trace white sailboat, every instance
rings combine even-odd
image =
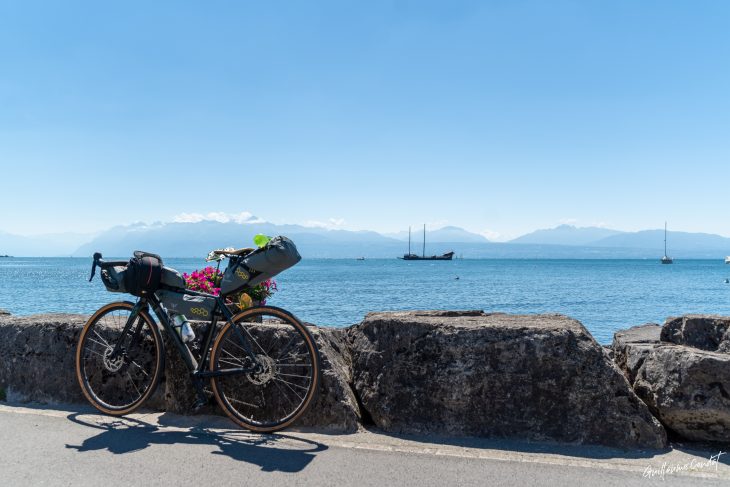
[[[671,264],[673,263],[673,259],[667,255],[667,224],[665,220],[665,225],[664,246],[665,248],[664,255],[661,260],[662,265],[663,264]]]

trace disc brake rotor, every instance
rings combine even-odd
[[[263,370],[259,372],[246,374],[249,381],[257,385],[262,385],[267,383],[275,377],[276,373],[276,365],[273,359],[265,355],[257,355],[256,357]]]
[[[105,369],[111,372],[118,372],[121,368],[124,362],[122,354],[119,354],[115,359],[111,359],[111,355],[113,351],[113,347],[109,347],[104,351],[103,358],[103,364]]]

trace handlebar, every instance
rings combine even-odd
[[[90,278],[89,277],[89,282],[91,282],[95,275],[97,265],[103,269],[119,265],[126,265],[128,261],[104,261],[102,258],[102,254],[98,252],[93,254],[93,260]]]

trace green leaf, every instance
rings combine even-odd
[[[262,234],[257,234],[253,239],[255,245],[259,248],[266,246],[266,244],[273,238]]]

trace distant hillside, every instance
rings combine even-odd
[[[622,232],[615,230],[597,227],[577,227],[570,225],[561,225],[555,228],[538,230],[509,241],[510,243],[523,244],[571,245],[587,245],[611,236],[622,234]]]
[[[458,227],[452,226],[448,226],[435,230],[431,230],[427,229],[426,236],[427,243],[445,243],[454,242],[477,243],[484,243],[489,241],[484,236],[470,232]],[[412,242],[422,242],[423,236],[423,227],[414,227],[412,230]],[[408,242],[408,231],[402,231],[397,233],[384,234],[384,236]]]
[[[693,233],[672,231],[667,233],[668,251],[669,255],[680,255],[684,253],[690,253],[714,251],[718,255],[730,254],[730,239],[718,235],[703,233]],[[663,253],[664,243],[664,229],[656,229],[615,235],[596,241],[592,245],[598,247],[655,249],[655,252]]]
[[[170,257],[204,257],[212,249],[228,247],[245,247],[253,245],[253,237],[259,233],[272,236],[279,235],[287,235],[295,241],[302,255],[314,257],[352,257],[371,254],[374,246],[393,248],[392,252],[402,251],[402,243],[370,231],[359,231],[331,230],[293,225],[278,225],[270,223],[224,223],[213,221],[203,221],[194,223],[171,223],[151,225],[139,225],[116,227],[103,233],[88,243],[81,246],[73,254],[77,256],[87,256],[98,250],[107,256],[128,256],[136,249],[146,250]]]
[[[276,225],[253,218],[248,222],[240,223],[203,220],[198,222],[139,224],[115,227],[92,238],[74,234],[24,237],[0,232],[0,255],[7,254],[18,256],[73,256],[88,257],[98,250],[108,257],[128,257],[136,249],[158,253],[165,257],[205,257],[210,250],[217,248],[251,246],[254,234],[286,235],[294,240],[304,258],[395,258],[407,252],[407,244],[400,233],[395,238],[370,231],[333,230],[295,225]],[[483,237],[456,227],[447,227],[427,233],[426,254],[431,255],[452,251],[465,258],[551,258],[560,259],[583,258],[639,258],[658,259],[663,254],[663,230],[651,230],[627,233],[599,228],[578,228],[564,225],[553,229],[540,230],[506,243],[489,242]],[[726,255],[730,255],[730,239],[718,235],[680,232],[669,232],[669,254],[677,259],[700,258],[722,259]],[[419,234],[414,231],[412,250],[421,254]]]
[[[23,256],[69,256],[84,242],[89,240],[93,235],[87,234],[76,234],[72,233],[60,234],[49,234],[30,236],[24,236],[16,235],[4,232],[0,232],[0,255]]]

